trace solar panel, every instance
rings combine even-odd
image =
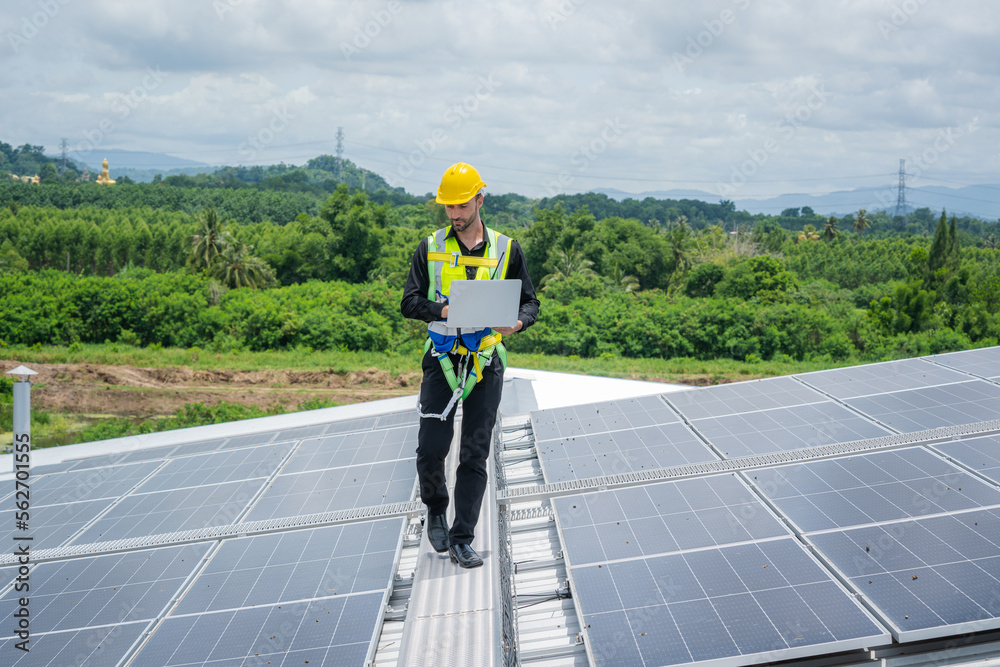
[[[553,503],[572,579],[574,596],[595,665],[668,665],[753,656],[753,662],[782,660],[834,650],[849,650],[885,641],[889,635],[790,536],[789,531],[744,482],[730,474],[555,498]]]
[[[246,520],[251,521],[325,512],[408,501],[413,497],[416,474],[414,462],[409,460],[386,462],[317,471],[278,475],[248,514]]]
[[[74,541],[78,544],[174,532],[230,524],[237,519],[263,484],[265,479],[256,479],[149,493],[134,493],[124,498],[86,530]]]
[[[419,414],[414,410],[407,410],[378,416],[375,430],[404,426],[413,426],[419,424]],[[329,428],[325,433],[330,433]]]
[[[61,632],[124,622],[147,621],[157,618],[174,599],[209,549],[209,545],[204,543],[104,555],[37,564],[30,573],[31,633]],[[18,602],[19,593],[11,590],[0,600],[0,608],[5,618],[11,618]]]
[[[886,622],[897,640],[901,642],[1000,628],[1000,510],[990,509],[812,534],[808,538],[840,571]]]
[[[807,532],[889,521],[1000,504],[1000,491],[920,447],[783,466],[754,471],[749,477],[801,531]]]
[[[767,379],[720,385],[687,391],[665,394],[664,398],[679,409],[688,419],[696,419],[729,415],[827,401],[826,397],[787,377]]]
[[[330,435],[302,442],[288,463],[282,470],[283,474],[395,460],[415,457],[415,449],[417,425],[399,428],[390,428],[361,434],[337,435]]]
[[[948,426],[966,424],[995,419],[1000,412],[1000,386],[978,380],[937,387],[922,388],[846,400],[848,404],[901,432],[910,432]]]
[[[373,652],[391,586],[406,520],[399,518],[225,540],[176,606],[132,664],[161,666],[239,664],[249,658],[252,664],[365,664]]]
[[[1000,483],[1000,436],[990,436],[940,444],[933,446],[937,451],[962,463],[979,473],[986,476]]]
[[[42,475],[31,480],[31,498],[33,507],[105,498],[117,498],[126,493],[160,466],[161,461],[141,463]]]
[[[9,644],[5,645],[5,657],[13,661],[10,667],[64,667],[68,665],[117,665],[129,652],[149,626],[149,621],[142,621],[63,632],[31,635],[30,652],[23,652],[15,649]]]
[[[115,499],[102,499],[41,506],[31,508],[31,522],[32,550],[38,550],[59,547],[68,543],[72,537],[114,503]],[[14,521],[6,522],[0,532],[0,540],[11,545],[14,532]]]
[[[292,443],[279,444],[232,450],[227,450],[187,457],[172,459],[143,484],[138,492],[145,493],[268,477],[276,471],[292,448]]]
[[[641,559],[572,567],[571,572],[575,600],[582,617],[587,644],[595,665],[674,665],[714,660],[724,664],[770,662],[817,654],[862,648],[886,642],[889,634],[790,537],[775,540],[690,551]]]
[[[135,451],[124,454],[122,461],[128,463],[147,460],[169,458],[192,455],[216,450],[225,442],[224,438],[200,442]]]
[[[995,348],[985,348],[944,354],[930,357],[935,363],[941,364],[960,371],[996,380],[1000,377],[1000,358],[997,354]]]
[[[947,369],[920,359],[909,359],[802,374],[797,377],[808,384],[838,399],[843,399],[923,387],[966,381],[970,378],[962,373]]]
[[[547,441],[536,444],[545,479],[548,483],[606,475],[627,473],[719,459],[686,425],[678,422],[592,435],[587,435]]]
[[[220,447],[225,449],[242,447],[263,445],[273,441],[277,433],[276,431],[267,432],[247,435],[234,437],[225,441]]]
[[[646,396],[636,398],[622,399],[578,406],[574,406],[533,412],[531,416],[532,427],[536,442],[588,434],[592,435],[610,431],[679,422],[680,418],[657,396]]]
[[[832,401],[789,408],[779,408],[744,414],[694,420],[691,424],[728,458],[735,458],[866,439],[886,435],[887,431]]]
[[[378,420],[376,416],[341,421],[330,423],[322,433],[328,435],[342,433],[349,433],[373,430]]]
[[[201,665],[228,667],[235,665],[364,665],[372,649],[373,633],[380,629],[385,595],[380,592],[185,616],[172,616],[163,623],[130,665],[134,667],[175,667]]]
[[[277,433],[274,438],[274,442],[280,442],[292,440],[298,441],[303,439],[317,436],[323,434],[327,427],[326,424],[313,425],[284,430]]]
[[[192,585],[173,615],[208,612],[387,589],[395,573],[394,566],[405,522],[398,518],[226,540]]]
[[[699,479],[652,484],[606,492],[582,494],[553,499],[553,503],[569,562],[576,565],[708,547],[788,535],[788,531],[743,483],[731,474]]]

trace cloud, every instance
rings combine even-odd
[[[783,0],[714,0],[698,4],[640,1],[617,5],[589,0],[502,1],[474,6],[454,0],[374,0],[351,2],[228,0],[182,3],[154,0],[141,4],[65,0],[33,37],[10,43],[38,6],[24,1],[0,20],[6,50],[0,75],[5,101],[0,116],[6,142],[56,145],[63,135],[76,142],[101,135],[102,146],[167,152],[211,163],[301,163],[318,154],[334,152],[337,127],[345,127],[347,156],[414,192],[432,191],[444,167],[460,158],[481,165],[493,192],[541,190],[543,181],[570,171],[572,192],[601,186],[633,191],[650,190],[657,178],[668,184],[716,182],[768,141],[782,139],[779,148],[744,187],[747,194],[817,178],[797,188],[834,186],[842,176],[894,172],[899,157],[918,153],[942,129],[980,119],[975,139],[963,138],[933,168],[944,178],[952,168],[964,178],[995,179],[1000,141],[997,113],[1000,85],[999,7],[984,0],[953,5],[933,0],[856,0],[807,4]],[[623,130],[580,171],[573,159],[616,118]],[[801,112],[817,88],[826,91],[821,106]],[[154,88],[143,91],[150,67],[165,74]],[[239,146],[262,135],[268,140],[250,153]],[[115,125],[110,133],[99,130],[105,118]]]

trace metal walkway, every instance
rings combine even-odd
[[[499,663],[496,617],[497,566],[494,552],[496,541],[496,481],[489,464],[489,477],[473,547],[484,560],[484,566],[466,570],[451,562],[447,553],[439,554],[432,549],[425,533],[421,540],[400,650],[399,665],[434,667],[480,665],[487,667]],[[456,424],[455,435],[446,463],[446,471],[449,489],[453,489],[459,454],[458,438],[460,430]],[[454,516],[451,504],[448,513],[449,525]]]

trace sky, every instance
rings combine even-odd
[[[152,151],[215,165],[303,164],[317,155],[336,153],[338,127],[344,128],[344,156],[414,194],[433,192],[448,165],[462,160],[477,167],[491,192],[543,197],[609,187],[633,193],[693,188],[729,199],[897,185],[900,158],[906,160],[907,186],[1000,184],[1000,4],[993,0],[837,0],[799,3],[786,0],[631,1],[565,0],[470,2],[446,1],[212,0],[6,0],[0,26],[0,142],[41,145],[54,155],[65,137],[72,155],[97,156],[104,149]]]

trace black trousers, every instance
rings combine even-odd
[[[489,366],[484,369],[483,378],[462,404],[460,451],[454,492],[455,518],[450,531],[451,544],[472,544],[487,483],[487,469],[491,440],[503,388],[503,367],[495,356]],[[430,513],[444,513],[449,505],[444,463],[453,437],[456,407],[445,421],[433,417],[420,419],[416,462],[421,498]],[[428,351],[422,360],[423,376],[419,397],[421,409],[424,413],[441,413],[447,405],[452,393],[437,359]],[[458,358],[452,356],[457,375],[459,369]]]

